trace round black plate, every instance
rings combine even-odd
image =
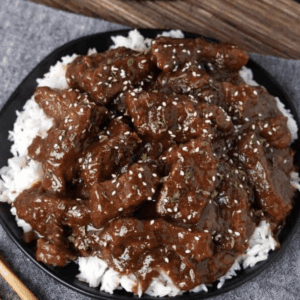
[[[26,101],[31,97],[37,85],[36,78],[42,78],[45,73],[49,71],[50,66],[55,64],[63,56],[70,55],[74,53],[81,54],[86,54],[89,48],[96,48],[98,52],[106,51],[112,43],[111,36],[122,35],[127,37],[129,29],[91,35],[80,38],[70,42],[57,49],[49,55],[41,62],[37,66],[23,81],[9,99],[3,108],[0,113],[0,168],[7,165],[8,158],[12,157],[10,152],[11,142],[7,141],[8,131],[13,129],[13,125],[16,119],[16,110],[21,110]],[[16,244],[30,259],[47,273],[64,285],[88,296],[100,299],[132,299],[133,295],[124,291],[116,290],[114,296],[103,292],[99,292],[99,288],[92,288],[76,279],[76,275],[78,272],[77,264],[73,262],[63,268],[53,267],[48,267],[43,264],[36,261],[33,247],[24,243],[21,238],[22,231],[17,225],[15,219],[10,212],[10,205],[4,203],[0,203],[0,222],[8,234]],[[287,219],[285,228],[281,231],[280,238],[281,246],[278,251],[270,253],[268,260],[258,263],[255,267],[239,271],[237,276],[227,281],[221,289],[217,289],[216,284],[209,288],[209,292],[191,293],[187,293],[181,296],[182,299],[203,299],[221,294],[237,287],[254,277],[269,265],[287,245],[300,219],[300,196],[298,191],[295,196],[296,201],[293,211]],[[254,62],[250,60],[247,67],[251,68],[254,74],[254,79],[260,84],[266,87],[272,95],[279,97],[286,107],[290,109],[300,129],[300,123],[292,102],[288,96],[276,81],[262,68]],[[157,34],[162,32],[162,30],[150,29],[141,29],[140,31],[145,37],[154,38]],[[292,146],[298,153],[300,149],[299,141],[295,141]],[[185,37],[190,38],[200,37],[193,34],[185,33]],[[300,161],[296,152],[295,159],[295,164],[300,167]],[[204,38],[210,41],[217,41],[210,38]],[[143,298],[153,298],[145,295]]]

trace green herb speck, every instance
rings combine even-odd
[[[171,198],[172,202],[178,201],[180,197],[180,191],[176,191],[178,192],[175,192]]]
[[[132,66],[134,61],[133,58],[129,58],[131,59],[128,59],[127,64],[129,67]]]

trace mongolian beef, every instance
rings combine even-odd
[[[134,274],[143,292],[162,269],[180,290],[189,290],[199,285],[212,283],[225,274],[237,259],[249,246],[249,240],[260,221],[266,219],[276,237],[291,209],[295,189],[291,186],[289,177],[294,168],[290,133],[287,127],[287,120],[277,108],[275,99],[261,86],[248,86],[237,73],[249,61],[246,52],[234,45],[209,43],[202,39],[178,39],[160,37],[152,41],[151,49],[143,53],[122,47],[86,56],[80,56],[67,66],[66,78],[71,88],[67,90],[58,90],[47,87],[38,87],[35,92],[35,101],[54,122],[45,138],[37,136],[28,149],[28,156],[42,164],[44,174],[43,179],[21,193],[14,203],[19,218],[30,224],[33,230],[23,236],[28,242],[37,238],[36,258],[47,265],[62,266],[79,257],[96,256],[106,261],[111,268],[124,275]]]

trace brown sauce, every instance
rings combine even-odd
[[[42,87],[36,89],[35,100],[48,116],[54,118],[55,124],[44,139],[36,137],[28,149],[29,156],[42,164],[44,175],[43,180],[22,193],[14,203],[19,217],[31,225],[34,231],[26,235],[27,242],[37,238],[37,259],[48,265],[63,266],[79,256],[96,256],[107,261],[110,267],[123,274],[133,274],[138,278],[140,287],[145,291],[153,278],[159,275],[159,270],[166,272],[180,290],[189,290],[201,284],[212,283],[227,272],[237,257],[247,249],[249,240],[260,220],[265,219],[271,223],[275,236],[291,210],[294,190],[289,181],[289,173],[294,170],[293,152],[289,147],[291,140],[286,119],[277,108],[275,100],[264,88],[249,86],[240,78],[238,72],[248,61],[248,55],[236,46],[225,44],[210,44],[200,39],[190,40],[161,37],[153,41],[150,53],[141,53],[122,48],[88,56],[79,56],[67,67],[66,78],[71,88],[63,91]],[[97,229],[88,231],[88,224]]]

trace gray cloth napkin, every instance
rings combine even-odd
[[[0,109],[19,84],[25,77],[42,59],[56,48],[71,40],[85,35],[112,30],[122,29],[127,27],[106,22],[99,19],[89,18],[52,9],[22,0],[1,1],[0,16],[0,85],[1,89],[0,98]],[[216,300],[224,299],[267,300],[300,299],[300,229],[299,227],[288,246],[271,265],[258,276],[235,290],[214,298]],[[83,300],[90,299],[70,289],[59,283],[46,274],[25,256],[11,240],[0,225],[0,252],[5,258],[19,277],[34,294],[40,299],[51,300],[62,299],[69,300],[74,299]],[[300,110],[300,61],[279,59],[275,57],[261,56],[253,54],[252,58],[270,72],[284,88],[291,97],[299,114]],[[4,280],[0,278],[0,299],[19,299],[11,290]]]

